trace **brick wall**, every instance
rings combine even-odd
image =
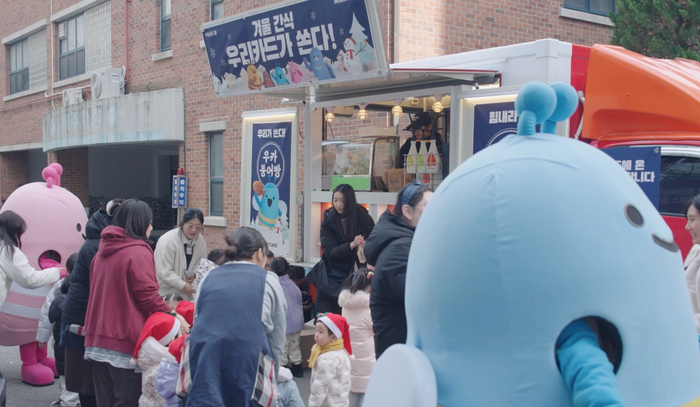
[[[13,152],[0,153],[0,199],[3,203],[7,198],[15,189],[24,184],[27,183],[27,151],[15,151]]]
[[[89,199],[88,148],[86,147],[58,150],[53,156],[57,162],[63,167],[63,172],[61,176],[61,186],[71,192],[79,198],[84,207],[89,207]]]
[[[221,98],[215,97],[204,49],[200,48],[201,25],[209,20],[209,0],[173,0],[171,20],[173,57],[153,63],[152,56],[160,52],[160,12],[158,0],[129,1],[113,0],[111,4],[111,66],[127,66],[126,26],[127,4],[129,9],[127,93],[134,93],[175,87],[185,89],[185,144],[180,147],[180,166],[184,168],[189,179],[188,201],[190,206],[199,208],[209,216],[208,135],[199,132],[199,122],[227,121],[227,128],[224,132],[224,215],[229,223],[226,228],[208,227],[204,234],[210,248],[223,247],[222,236],[239,225],[241,205],[241,166],[245,163],[241,148],[242,111],[281,108],[280,100],[259,95]],[[393,0],[376,0],[388,61],[400,62],[550,37],[588,45],[609,40],[610,28],[558,17],[561,1],[518,1],[400,0],[399,27],[393,27]],[[47,98],[42,92],[0,104],[0,145],[40,142],[42,138],[41,119],[46,111],[61,104],[60,98]],[[43,19],[50,21],[50,2],[43,0],[0,0],[0,6],[5,12],[0,17],[0,39]],[[61,150],[54,156],[64,167],[63,183],[87,205],[88,194],[87,148]],[[386,113],[374,113],[366,120],[332,124],[329,138],[347,138],[356,136],[359,126],[392,124],[392,116]],[[47,75],[48,94],[59,93],[62,89],[52,88],[51,77],[58,79],[57,27],[50,23],[46,31]],[[254,0],[224,0],[224,12],[226,17],[278,2]],[[3,198],[26,178],[26,174],[0,178],[0,194]],[[304,188],[303,138],[299,137],[299,163],[297,185],[299,192]],[[6,162],[22,160],[21,153],[0,154],[0,168],[6,173]],[[81,0],[53,0],[53,14],[65,9]],[[301,210],[298,206],[289,212],[298,216],[297,242],[301,242]],[[7,75],[1,75],[0,90],[5,97],[8,93]],[[301,134],[305,134],[303,123],[304,111],[302,107],[299,112]],[[7,68],[6,47],[0,47],[0,55]],[[393,40],[397,41],[399,57],[394,61]],[[402,116],[400,129],[407,125],[407,115]],[[86,86],[90,81],[84,81],[68,87]],[[55,58],[51,62],[52,47]],[[397,28],[398,37],[392,37]],[[26,163],[20,168],[26,172]]]

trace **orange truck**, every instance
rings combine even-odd
[[[571,67],[571,84],[581,93],[582,104],[570,122],[570,135],[599,148],[651,146],[660,148],[661,156],[658,209],[673,231],[675,240],[685,257],[692,246],[690,235],[685,229],[685,204],[700,192],[700,62],[682,59],[669,60],[646,57],[616,46],[598,45],[591,47],[573,45]]]

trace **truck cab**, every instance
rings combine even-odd
[[[573,117],[571,123],[571,134],[576,136],[580,125],[580,139],[598,148],[656,146],[661,148],[661,159],[658,210],[672,230],[677,244],[685,258],[692,245],[690,235],[685,229],[685,204],[700,192],[700,63],[683,59],[665,60],[646,57],[616,46],[604,45],[590,47],[574,46],[572,62],[572,85],[583,92],[583,104],[578,116]]]

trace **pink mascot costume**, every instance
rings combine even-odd
[[[35,182],[20,187],[8,197],[0,212],[10,210],[21,216],[25,222],[28,230],[22,235],[22,251],[28,259],[30,265],[39,270],[39,259],[46,256],[49,251],[57,253],[60,258],[55,260],[63,266],[70,255],[78,251],[85,240],[84,230],[87,218],[83,205],[75,195],[60,186],[60,176],[63,170],[60,164],[54,163],[44,169],[42,175],[46,182]],[[16,284],[12,284],[5,303],[0,309],[0,346],[20,346],[20,354],[22,362],[21,375],[22,381],[33,386],[51,385],[57,376],[54,358],[47,358],[47,348],[40,348],[36,339],[41,308],[52,286],[48,285],[37,289],[25,289]]]

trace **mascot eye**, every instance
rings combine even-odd
[[[625,208],[625,214],[627,219],[633,226],[637,227],[641,227],[644,225],[644,221],[642,215],[636,207],[632,205],[627,205]]]
[[[78,232],[81,232],[82,228],[81,224],[79,222],[77,225],[76,223],[76,228]]]

